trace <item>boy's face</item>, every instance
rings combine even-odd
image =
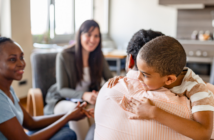
[[[162,76],[159,73],[155,72],[154,68],[153,67],[149,67],[146,62],[137,56],[137,65],[139,72],[138,78],[142,83],[146,91],[152,90],[156,90],[164,86],[165,84],[166,79],[167,81],[167,77],[165,76],[160,77]]]

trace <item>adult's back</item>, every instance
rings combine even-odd
[[[190,138],[180,134],[170,128],[159,123],[153,120],[132,120],[128,119],[131,114],[130,112],[125,111],[122,107],[125,103],[123,99],[125,94],[126,97],[133,97],[137,99],[141,99],[142,97],[146,97],[150,99],[156,106],[166,111],[174,114],[184,118],[191,119],[192,117],[190,106],[190,101],[185,97],[179,97],[172,93],[166,88],[162,88],[156,91],[150,91],[144,92],[143,87],[137,78],[137,71],[129,71],[126,78],[120,80],[118,84],[112,88],[107,88],[107,83],[103,86],[98,96],[96,105],[95,110],[95,121],[96,125],[95,134],[95,140],[100,140],[104,139],[105,140],[109,139],[116,140],[124,140],[128,139],[137,140],[172,140],[189,140]]]

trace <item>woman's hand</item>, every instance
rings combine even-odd
[[[94,119],[94,108],[91,108],[87,110],[84,109],[83,111],[88,118],[89,118],[93,117]]]
[[[77,121],[84,118],[85,116],[86,118],[86,115],[84,111],[83,112],[84,108],[85,106],[86,108],[87,103],[85,102],[84,101],[81,105],[80,102],[78,102],[76,107],[74,109],[69,112],[68,113],[69,117],[70,115],[70,120],[74,120]]]
[[[82,119],[87,116],[89,118],[94,117],[94,108],[93,108],[86,110],[85,108],[87,105],[86,101],[85,103],[84,101],[81,105],[80,102],[78,102],[77,105],[73,111],[69,112],[70,116],[71,116],[71,120],[75,120],[77,121]]]
[[[123,78],[125,76],[115,76],[114,78],[110,78],[108,81],[108,86],[106,87],[111,88],[117,84],[119,80]]]
[[[85,92],[82,97],[82,99],[93,105],[95,105],[98,93],[98,92],[94,90],[91,92]]]
[[[152,101],[146,98],[142,98],[141,101],[137,100],[132,97],[131,98],[128,102],[126,108],[126,110],[130,112],[135,114],[135,115],[128,117],[131,119],[152,119],[154,115],[153,112],[153,108],[155,107],[153,103],[151,102]]]

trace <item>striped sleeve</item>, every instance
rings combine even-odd
[[[209,90],[207,86],[204,82],[202,78],[201,78],[190,69],[188,68],[183,68],[188,70],[184,77],[182,82],[181,85],[174,87],[171,89],[170,90],[175,93],[179,95],[183,95],[189,98],[191,102],[191,107],[192,113],[198,112],[201,111],[214,111],[214,100],[213,93]]]
[[[186,96],[190,99],[191,102],[192,112],[193,113],[201,111],[214,111],[214,102],[213,93],[209,90],[208,90],[207,86],[203,83],[198,83],[194,85],[193,85],[191,89],[192,90],[190,90],[186,92]]]

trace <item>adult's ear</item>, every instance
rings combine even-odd
[[[165,82],[166,85],[169,85],[173,83],[177,80],[177,77],[174,75],[169,75],[165,78],[167,78]]]
[[[129,53],[128,60],[128,68],[132,68],[131,69],[135,66],[135,62],[132,55],[130,54]]]

